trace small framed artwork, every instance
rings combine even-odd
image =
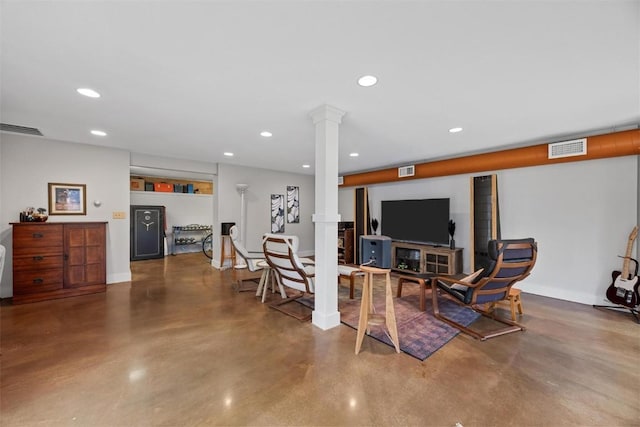
[[[285,227],[284,195],[278,194],[271,194],[271,233],[284,233]]]
[[[86,184],[48,183],[49,215],[86,215]]]
[[[295,186],[287,186],[287,223],[300,223],[299,202],[299,187]]]

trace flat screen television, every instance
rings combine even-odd
[[[444,245],[449,243],[448,227],[450,202],[450,198],[440,198],[436,199],[402,200],[381,201],[381,234],[394,240],[408,242]]]

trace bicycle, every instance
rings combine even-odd
[[[210,259],[212,259],[213,255],[213,246],[212,241],[213,237],[213,233],[210,233],[203,239],[202,244],[202,250],[205,255]]]

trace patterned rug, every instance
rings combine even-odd
[[[460,333],[460,331],[434,317],[429,293],[427,297],[426,312],[419,311],[419,296],[415,294],[408,294],[398,298],[394,298],[394,307],[401,351],[423,361],[440,348]],[[478,313],[440,297],[439,306],[441,313],[463,325],[467,326],[480,317]],[[358,326],[360,303],[359,291],[354,300],[344,299],[340,291],[339,308],[342,323],[356,330]],[[366,334],[392,347],[394,346],[386,333],[384,328],[372,326],[370,334]],[[377,313],[385,313],[384,295],[377,297],[374,292],[374,305]],[[297,300],[308,307],[313,307],[313,297]]]

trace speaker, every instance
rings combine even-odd
[[[367,188],[364,187],[354,189],[355,207],[355,219],[354,224],[355,242],[355,246],[354,250],[355,260],[361,260],[361,237],[368,234],[366,226],[368,222],[368,201]]]
[[[472,244],[471,257],[471,266],[474,271],[487,266],[491,261],[488,252],[488,242],[493,239],[501,239],[500,219],[498,198],[497,175],[493,175],[479,176],[471,178],[471,213],[470,211]]]
[[[230,228],[235,225],[235,222],[225,222],[221,223],[221,235],[229,235],[230,233]]]
[[[364,264],[373,261],[369,265],[381,268],[391,268],[391,243],[392,239],[386,236],[366,235],[360,237],[360,244],[361,248],[360,257],[360,264]]]

